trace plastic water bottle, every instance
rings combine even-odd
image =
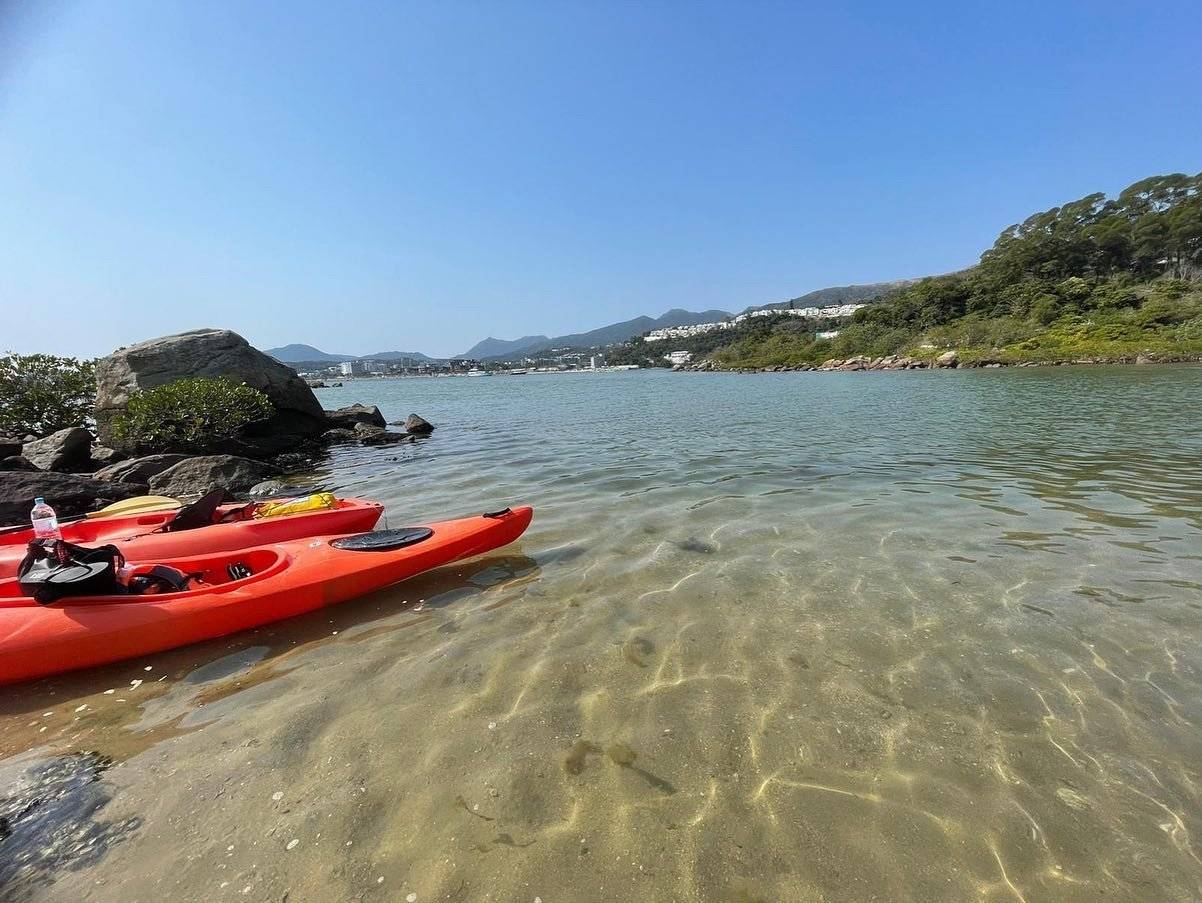
[[[62,539],[55,510],[45,502],[44,498],[38,497],[31,512],[31,518],[35,539],[40,540]]]

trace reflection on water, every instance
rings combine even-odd
[[[1202,731],[1202,368],[1147,367],[883,374],[713,375],[629,374],[361,383],[322,392],[327,407],[369,400],[393,420],[416,409],[441,426],[431,439],[397,450],[340,449],[315,479],[387,502],[389,527],[529,500],[538,514],[521,544],[346,605],[244,635],[6,692],[0,710],[0,767],[26,769],[93,755],[120,765],[91,780],[105,816],[69,824],[141,825],[89,857],[42,859],[32,894],[42,899],[245,899],[592,900],[1181,900],[1202,898],[1202,825],[1198,765]]]

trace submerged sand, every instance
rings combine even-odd
[[[505,388],[516,427],[490,427],[487,398],[378,399],[390,417],[440,402],[458,418],[426,445],[393,457],[353,452],[332,462],[327,479],[385,500],[402,523],[410,512],[455,513],[521,497],[540,509],[522,543],[341,607],[258,631],[81,675],[6,690],[0,708],[0,788],[0,817],[8,819],[0,881],[12,900],[682,900],[1182,900],[1202,897],[1199,751],[1202,739],[1202,488],[1197,431],[1202,370],[1156,369],[1165,377],[1118,377],[1028,372],[832,377],[819,397],[788,377],[714,377],[719,398],[674,397],[658,375],[601,377],[569,387]],[[702,416],[715,403],[746,421],[715,430]],[[573,429],[535,431],[548,410]],[[613,426],[637,393],[639,415]],[[486,391],[434,385],[429,392]]]

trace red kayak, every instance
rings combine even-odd
[[[9,683],[131,658],[234,633],[346,601],[450,562],[487,552],[517,540],[530,524],[533,512],[529,506],[479,516],[428,524],[424,527],[343,537],[322,536],[206,556],[172,558],[159,563],[200,575],[203,585],[172,594],[75,597],[44,606],[23,595],[16,579],[0,580],[0,683]],[[250,572],[250,576],[230,577],[230,566]]]
[[[378,502],[356,499],[339,499],[336,507],[280,516],[219,523],[220,519],[242,505],[228,505],[217,508],[213,524],[177,532],[165,531],[178,512],[174,510],[89,519],[61,524],[60,530],[65,541],[86,547],[114,543],[128,561],[154,561],[229,551],[314,536],[362,532],[373,529],[384,509]],[[32,527],[0,535],[0,578],[13,577],[33,535]]]

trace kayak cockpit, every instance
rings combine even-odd
[[[95,605],[161,603],[172,602],[214,593],[224,593],[254,584],[286,569],[291,561],[291,556],[274,548],[265,547],[163,561],[159,562],[195,578],[193,585],[184,591],[138,595],[94,595],[69,597],[44,606],[24,594],[17,578],[0,579],[0,608],[64,608]]]

